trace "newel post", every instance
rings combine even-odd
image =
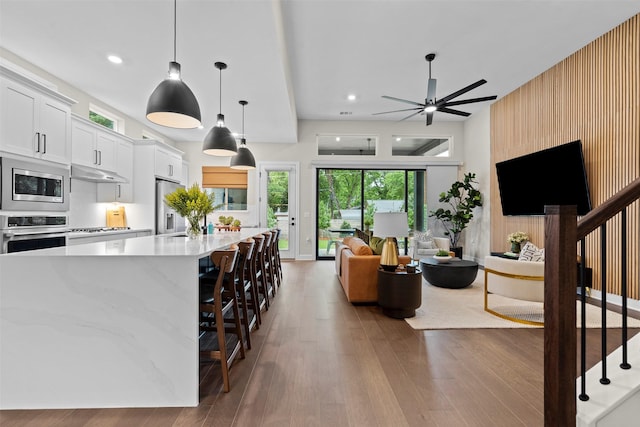
[[[545,426],[575,426],[576,416],[576,300],[577,274],[576,261],[577,212],[575,206],[545,206],[545,216],[544,325],[544,412]]]

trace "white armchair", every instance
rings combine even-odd
[[[510,317],[490,309],[488,300],[489,294],[495,294],[515,299],[537,302],[544,302],[544,262],[511,260],[494,256],[486,256],[484,268],[485,279],[484,296],[484,310],[499,317],[520,323],[541,325],[541,322],[533,322]]]
[[[448,238],[437,237],[433,237],[426,233],[416,234],[411,240],[409,255],[415,260],[419,260],[420,258],[435,255],[440,250],[444,250],[448,252],[450,249],[450,242]]]

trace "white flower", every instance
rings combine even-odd
[[[517,231],[508,235],[507,240],[511,243],[521,243],[529,240],[529,235],[526,233],[521,231]]]

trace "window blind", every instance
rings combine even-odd
[[[247,189],[248,175],[246,170],[238,170],[222,166],[202,166],[202,188],[224,188]]]

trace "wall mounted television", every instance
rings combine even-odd
[[[496,163],[496,169],[503,215],[508,216],[523,216],[544,215],[544,205],[577,205],[577,215],[584,215],[591,210],[591,203],[585,167],[581,141],[578,140],[512,159]]]

